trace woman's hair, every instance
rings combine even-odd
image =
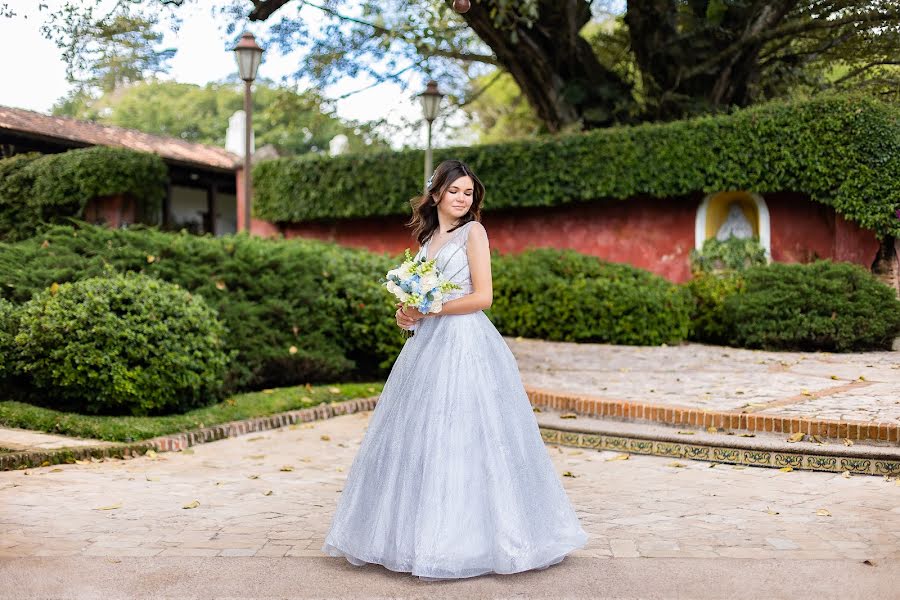
[[[453,182],[462,177],[469,176],[473,182],[473,201],[467,214],[460,218],[459,223],[452,231],[472,220],[479,220],[481,207],[485,194],[485,187],[469,166],[458,160],[449,160],[439,163],[424,193],[410,200],[413,210],[412,219],[406,224],[413,229],[413,234],[421,246],[428,239],[439,225],[436,202],[440,199]]]

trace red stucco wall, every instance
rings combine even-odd
[[[491,246],[504,254],[520,252],[530,247],[569,248],[610,261],[627,263],[654,272],[674,282],[682,282],[690,278],[689,254],[694,245],[696,211],[702,199],[701,194],[689,197],[672,199],[637,198],[626,201],[603,201],[567,205],[553,208],[532,208],[483,212],[481,220],[487,230]],[[807,262],[819,257],[847,261],[871,267],[878,249],[878,242],[872,233],[847,222],[831,209],[797,194],[773,194],[764,196],[770,213],[773,260],[783,262]],[[419,247],[404,225],[405,218],[382,218],[321,221],[277,226],[264,221],[253,220],[253,233],[266,236],[282,232],[287,238],[300,237],[320,239],[379,252],[401,253],[408,246],[414,253]]]

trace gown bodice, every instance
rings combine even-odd
[[[474,221],[470,221],[455,231],[449,239],[437,250],[437,254],[429,258],[436,258],[436,267],[447,279],[459,285],[461,289],[454,289],[444,296],[443,303],[472,293],[473,290],[467,252],[467,245],[468,231]],[[416,256],[416,260],[428,256],[432,239],[429,239],[420,249]]]

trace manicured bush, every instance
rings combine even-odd
[[[726,345],[733,339],[733,317],[726,311],[725,303],[731,297],[742,292],[744,285],[742,273],[734,271],[716,274],[699,271],[695,271],[693,278],[684,284],[693,300],[690,323],[689,340],[711,344]]]
[[[173,284],[139,274],[87,278],[73,283],[56,284],[37,294],[18,310],[14,367],[29,378],[35,389],[37,402],[88,413],[146,415],[179,412],[213,403],[219,399],[224,377],[230,357],[224,349],[224,326],[202,297]]]
[[[565,341],[645,345],[680,342],[685,339],[688,329],[690,299],[683,289],[649,272],[623,264],[612,264],[571,250],[533,249],[517,255],[504,257],[496,256],[492,262],[494,299],[489,313],[498,329],[505,335]]]
[[[393,319],[392,301],[376,280],[400,259],[314,240],[269,240],[243,235],[215,237],[162,232],[138,225],[121,230],[77,224],[51,227],[44,235],[15,244],[0,244],[0,296],[21,304],[54,282],[63,283],[104,274],[108,264],[117,272],[140,272],[173,283],[202,296],[227,325],[227,348],[239,350],[238,358],[232,362],[226,379],[228,390],[248,390],[297,384],[377,378],[385,374],[404,341]]]
[[[853,264],[819,261],[809,264],[777,264],[749,269],[744,274],[744,291],[726,298],[722,311],[731,321],[733,345],[750,348],[835,351],[839,352],[890,348],[893,339],[900,334],[900,304],[893,290],[876,279],[863,268]]]
[[[18,322],[16,316],[16,308],[14,304],[4,299],[0,298],[0,382],[12,377],[16,371],[13,367],[14,353],[14,348],[13,339],[18,327]]]
[[[557,206],[569,203],[624,200],[645,196],[677,199],[700,192],[711,193],[726,190],[750,190],[760,193],[789,191],[807,194],[814,201],[833,207],[840,215],[880,235],[900,235],[900,221],[893,214],[900,202],[900,128],[896,107],[868,97],[835,95],[794,102],[780,101],[739,110],[730,115],[710,116],[669,123],[602,129],[580,134],[498,144],[434,150],[436,161],[456,157],[470,164],[487,186],[486,210]],[[255,215],[274,222],[291,222],[334,218],[409,215],[409,199],[420,192],[422,152],[413,150],[380,154],[285,158],[261,162],[254,167]]]
[[[27,154],[0,160],[0,238],[9,241],[21,240],[33,235],[49,223],[61,222],[70,217],[81,217],[88,202],[96,198],[124,193],[135,199],[141,211],[141,220],[150,220],[158,213],[165,193],[167,167],[161,158],[155,154],[98,146],[49,155]]]

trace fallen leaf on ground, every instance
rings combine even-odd
[[[786,472],[790,472],[794,470],[792,466],[786,466],[781,468],[780,467],[779,471]]]
[[[93,510],[113,510],[118,509],[122,507],[122,503],[120,502],[115,504],[96,508]]]
[[[186,448],[182,450],[181,449],[180,453],[186,455],[192,455],[195,453],[194,449],[190,448]]]
[[[570,451],[569,454],[571,456],[583,454],[583,451],[579,450],[572,450],[574,451]]]
[[[250,479],[258,479],[259,477],[259,475],[257,474],[253,474],[246,476]]]
[[[849,471],[843,471],[842,473],[842,477],[845,478],[850,478],[851,476],[851,475]]]
[[[249,455],[248,458],[251,459],[256,460],[260,460],[262,459],[267,455],[263,454],[258,454],[256,455]]]
[[[532,408],[533,412],[538,413],[542,412],[540,408],[538,407],[534,407]]]
[[[807,389],[806,391],[805,389],[801,391],[801,395],[806,396],[812,396],[812,392],[811,394]]]
[[[821,508],[816,511],[816,515],[821,516],[832,516],[830,512],[827,509]]]
[[[88,460],[82,460],[76,459],[75,462],[75,464],[81,465],[90,464],[90,461]]]
[[[801,432],[796,432],[789,436],[786,441],[792,443],[798,442],[803,440],[806,434]]]
[[[630,456],[630,455],[626,453],[624,454],[620,454],[610,458],[607,458],[606,461],[624,460],[628,460]]]
[[[718,433],[718,428],[712,426],[707,428],[707,432],[710,433]]]
[[[262,393],[269,394],[275,393],[273,392],[276,390],[272,389],[266,389],[262,390]]]
[[[740,434],[740,437],[755,437],[755,434],[749,433],[744,433]]]
[[[875,562],[868,559],[866,559],[862,561],[862,564],[864,564],[868,566],[875,566],[876,563]]]
[[[324,441],[330,441],[330,436],[326,435],[322,434],[324,435],[321,435],[320,439]]]
[[[852,440],[848,438],[844,438],[843,440],[843,444],[846,446],[850,446],[854,445],[854,442]]]
[[[157,477],[152,477],[148,475],[145,474],[145,480],[153,482],[154,481],[159,481],[159,478]]]
[[[825,439],[818,435],[813,435],[812,438],[817,444],[826,444]]]
[[[200,502],[196,499],[191,502],[187,504],[182,507],[184,509],[192,509],[196,508],[200,506]]]
[[[336,471],[338,472],[342,472],[344,471],[344,467],[336,467]]]
[[[570,471],[565,471],[564,473],[563,471],[563,476],[568,477],[575,478],[576,476]]]
[[[569,412],[571,413],[564,413],[560,415],[561,420],[562,419],[574,419],[578,418],[576,413],[573,413]]]
[[[312,462],[312,459],[308,457],[304,457],[299,460],[302,462],[308,463]]]
[[[64,470],[61,468],[55,468],[50,470],[51,474],[53,472],[61,472]]]
[[[271,496],[273,493],[273,491],[271,490],[267,490],[262,494],[265,496]]]
[[[777,511],[775,511],[768,507],[767,506],[766,513],[772,515],[776,515],[781,514]]]
[[[262,440],[266,439],[265,436],[256,436],[251,438],[248,438],[247,442],[248,441],[250,442]]]
[[[151,460],[155,460],[158,456],[157,452],[153,450],[149,450],[145,453],[145,457],[146,457]]]
[[[682,468],[686,466],[684,463],[676,462],[678,461],[674,461],[669,463],[666,466],[678,468]]]
[[[330,393],[335,394],[340,394],[341,392],[340,388],[336,387],[329,387],[328,390]]]
[[[747,467],[740,465],[733,465],[732,468],[738,470],[743,470]]]
[[[289,472],[294,470],[294,467],[289,465],[285,465],[280,468],[280,471]]]
[[[679,434],[686,435],[693,435],[696,433],[692,431],[682,431],[680,430],[676,432]]]

